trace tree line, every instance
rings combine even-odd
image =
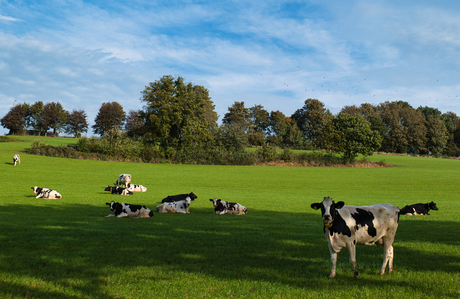
[[[121,138],[129,138],[157,148],[160,155],[167,158],[185,152],[208,152],[219,148],[238,152],[249,146],[273,146],[285,148],[323,149],[342,154],[344,159],[353,160],[358,154],[369,155],[376,151],[411,154],[460,156],[460,118],[453,112],[442,113],[437,108],[423,107],[414,108],[409,103],[402,101],[381,103],[377,105],[365,103],[358,106],[346,106],[335,116],[317,99],[306,99],[303,106],[288,117],[279,111],[267,111],[261,104],[246,108],[243,102],[235,101],[222,118],[222,124],[218,126],[218,116],[207,89],[202,86],[184,82],[182,77],[165,76],[154,82],[150,82],[141,93],[140,101],[144,103],[144,109],[136,111],[132,110],[126,114],[121,105],[116,102],[103,103],[92,127],[94,133],[101,136],[114,144]],[[85,110],[74,110],[70,113],[64,109],[60,103],[47,103],[38,102],[32,105],[26,103],[14,106],[1,120],[2,126],[9,129],[11,134],[17,134],[29,130],[40,135],[64,133],[78,137],[89,130]]]

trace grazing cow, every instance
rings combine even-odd
[[[162,203],[168,202],[172,202],[176,201],[185,200],[188,196],[191,200],[192,201],[193,201],[198,197],[192,192],[188,194],[182,194],[170,196],[168,196],[162,200]]]
[[[189,213],[189,208],[191,201],[191,199],[192,198],[188,197],[184,200],[177,201],[171,202],[165,202],[160,205],[156,206],[156,211],[160,213]]]
[[[220,199],[215,198],[209,200],[214,202],[213,203],[215,209],[214,213],[219,215],[226,214],[231,214],[242,215],[247,214],[247,208],[238,203],[234,203],[225,201]]]
[[[120,174],[117,179],[115,186],[120,187],[118,186],[124,185],[126,187],[131,181],[131,175],[129,174]]]
[[[429,212],[431,210],[438,210],[438,209],[436,205],[433,201],[430,203],[424,204],[420,203],[411,205],[407,205],[403,208],[400,211],[400,215],[410,215],[408,216],[415,215],[430,215]]]
[[[20,158],[19,154],[15,154],[13,158],[13,163],[15,167],[17,163],[20,165]]]
[[[342,248],[347,247],[350,255],[350,261],[354,270],[354,277],[359,277],[356,261],[356,244],[367,245],[371,245],[376,244],[384,247],[384,255],[383,264],[378,275],[384,275],[387,263],[389,266],[389,273],[393,272],[393,260],[394,256],[393,243],[398,225],[399,217],[399,208],[389,204],[379,204],[359,207],[355,206],[345,206],[344,202],[340,201],[336,203],[329,197],[325,197],[321,203],[314,203],[310,205],[314,210],[321,209],[323,223],[324,225],[323,230],[328,243],[331,259],[332,268],[329,277],[335,277],[336,271],[337,254]]]
[[[130,191],[125,188],[123,188],[115,186],[113,187],[109,186],[105,188],[104,191],[109,191],[113,194],[124,195],[133,195],[133,192]]]
[[[129,191],[134,192],[146,192],[147,190],[147,188],[141,185],[136,185],[129,183],[126,185],[126,189]]]
[[[56,191],[55,190],[51,190],[47,188],[40,188],[36,186],[35,187],[31,187],[31,189],[33,189],[34,194],[37,194],[36,198],[53,199],[61,199],[62,197],[62,195]]]
[[[153,217],[154,213],[144,205],[135,205],[124,203],[120,203],[112,201],[109,203],[105,204],[110,206],[110,211],[114,212],[114,214],[110,214],[104,217],[117,217],[122,218],[120,217],[137,218],[146,218]]]

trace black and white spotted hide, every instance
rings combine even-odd
[[[214,214],[220,214],[218,215],[229,214],[242,215],[247,214],[247,208],[244,206],[238,203],[229,202],[219,199],[215,198],[209,200],[213,202],[213,205],[215,209]]]
[[[53,199],[61,199],[62,197],[62,195],[56,191],[55,190],[51,190],[47,188],[40,188],[36,186],[30,188],[33,189],[34,194],[37,194],[36,198]]]
[[[129,174],[120,174],[118,177],[116,183],[115,181],[115,186],[120,187],[118,186],[124,185],[126,187],[131,181],[131,175]]]
[[[172,202],[176,201],[185,200],[188,196],[192,202],[193,201],[198,197],[192,192],[188,194],[180,194],[176,195],[168,196],[162,200],[162,203],[168,202]]]
[[[20,158],[19,154],[15,154],[13,157],[13,163],[15,167],[17,163],[18,164],[20,165]]]
[[[185,200],[181,200],[172,202],[165,202],[160,205],[156,206],[156,211],[160,213],[189,213],[189,207],[191,202],[191,198],[187,197]]]
[[[130,191],[125,188],[117,187],[118,186],[111,187],[113,186],[109,186],[105,188],[104,191],[109,191],[113,194],[124,195],[133,195],[133,192]]]
[[[114,214],[110,214],[104,217],[113,217],[124,218],[122,217],[131,218],[146,218],[153,217],[154,213],[144,205],[134,205],[130,204],[111,201],[110,203],[106,203],[106,205],[110,206],[110,211],[114,212]]]
[[[134,192],[146,192],[147,190],[147,188],[141,185],[137,185],[129,183],[126,185],[126,189],[129,191]]]
[[[424,204],[420,203],[411,205],[407,205],[403,208],[400,211],[400,215],[406,215],[410,216],[415,215],[430,215],[429,212],[431,210],[435,210],[437,211],[438,209],[435,203],[433,201],[430,203]]]

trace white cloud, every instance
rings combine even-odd
[[[23,21],[23,20],[7,16],[1,15],[0,16],[0,21],[14,22],[18,22]]]

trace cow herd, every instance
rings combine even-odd
[[[426,204],[420,203],[406,206],[401,209],[388,203],[364,206],[348,206],[342,201],[334,202],[331,197],[325,197],[322,202],[310,204],[314,210],[321,210],[324,234],[327,240],[332,268],[329,277],[336,277],[336,271],[337,255],[345,246],[349,252],[349,260],[353,267],[355,277],[359,277],[356,259],[356,245],[376,245],[383,248],[383,263],[378,275],[383,275],[388,264],[388,273],[393,272],[393,264],[394,254],[393,243],[398,226],[400,215],[429,215],[429,210],[439,210],[433,201]],[[156,206],[156,213],[189,213],[190,203],[198,197],[192,192],[191,193],[168,196],[163,199],[161,204]],[[149,218],[154,216],[154,212],[144,205],[135,205],[112,201],[108,204],[112,213],[105,217]],[[135,192],[144,192],[148,190],[144,186],[131,184],[131,174],[120,174],[114,186],[109,186],[104,190],[119,195],[131,195]],[[247,208],[240,204],[213,198],[214,213],[219,215],[228,214],[242,215],[247,214]],[[63,196],[56,191],[36,186],[32,188],[36,198],[59,199]],[[14,165],[20,162],[19,155],[14,155]]]

